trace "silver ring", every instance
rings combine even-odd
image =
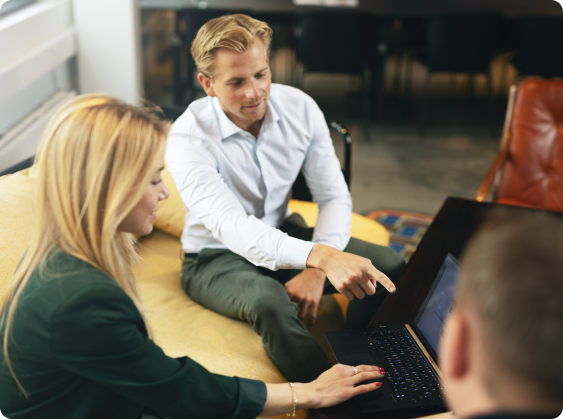
[[[359,373],[358,372],[357,368],[353,366],[352,368],[353,368],[355,375]]]

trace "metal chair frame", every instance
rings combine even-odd
[[[491,201],[496,199],[496,191],[499,184],[503,166],[508,154],[511,137],[510,129],[512,122],[515,102],[518,89],[517,85],[511,85],[509,92],[509,96],[508,103],[502,135],[498,154],[490,169],[477,192],[476,196],[476,200],[480,202],[487,201]]]

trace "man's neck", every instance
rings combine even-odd
[[[245,120],[239,118],[234,115],[223,109],[227,117],[239,128],[250,133],[257,139],[265,116],[264,116],[259,120],[249,122]]]
[[[257,139],[260,132],[260,131],[262,124],[264,118],[260,119],[262,120],[255,121],[249,126],[245,129],[243,127],[243,129],[251,134]]]
[[[498,411],[495,403],[483,388],[470,383],[474,385],[467,385],[460,391],[456,391],[455,397],[450,397],[449,404],[456,416],[466,418],[488,414]]]
[[[500,390],[498,394],[493,395],[488,393],[484,387],[472,388],[468,388],[465,397],[459,399],[453,408],[455,415],[465,418],[468,418],[501,412],[506,413],[519,413],[524,414],[529,413],[544,414],[548,415],[561,410],[560,403],[546,400],[539,396],[534,396],[530,393],[525,392],[512,392]],[[520,396],[515,395],[520,394]]]

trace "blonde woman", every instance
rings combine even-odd
[[[159,176],[163,168],[167,124],[139,109],[105,96],[89,95],[76,98],[57,113],[45,131],[35,166],[37,181],[36,206],[36,225],[30,245],[15,275],[1,310],[0,329],[4,349],[0,353],[0,411],[9,418],[126,418],[137,419],[147,410],[161,417],[176,418],[194,417],[243,418],[278,415],[303,408],[329,406],[380,387],[380,382],[356,386],[361,382],[381,378],[380,370],[372,366],[344,367],[338,365],[308,384],[265,384],[259,381],[213,374],[189,358],[174,359],[167,356],[150,338],[150,326],[145,322],[142,303],[136,288],[133,269],[135,264],[134,236],[151,233],[158,203],[169,195]]]

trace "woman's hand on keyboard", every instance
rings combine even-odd
[[[382,378],[384,374],[383,370],[376,366],[364,365],[360,365],[355,367],[358,372],[355,372],[354,367],[341,364],[337,364],[327,371],[320,375],[318,379],[310,383],[301,385],[303,391],[308,393],[308,397],[312,398],[310,407],[316,408],[327,407],[340,403],[360,394],[366,393],[378,389],[383,383],[379,382],[357,385],[363,382],[376,380]],[[296,388],[297,398],[300,391]]]
[[[359,384],[365,381],[377,380],[383,377],[385,373],[382,369],[376,366],[360,365],[355,367],[338,364],[321,374],[316,380],[309,383],[293,383],[293,389],[287,384],[266,384],[267,390],[267,397],[264,410],[260,413],[259,417],[269,417],[294,412],[293,407],[297,410],[311,408],[329,407],[347,400],[355,396],[381,388],[382,382],[373,382],[365,384]],[[295,398],[297,401],[294,406]]]

